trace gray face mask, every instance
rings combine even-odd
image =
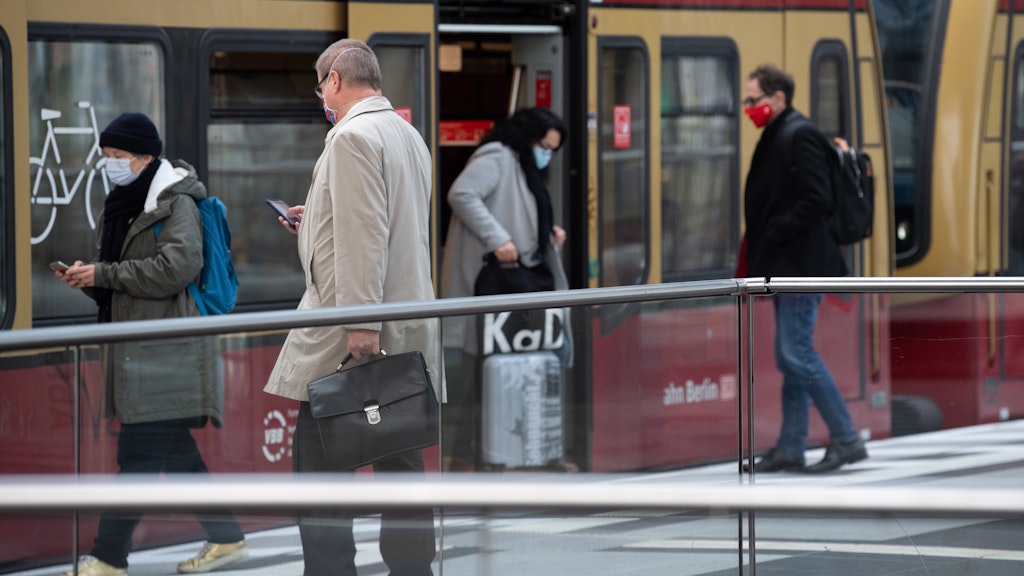
[[[111,182],[117,186],[127,186],[136,180],[141,174],[132,172],[130,166],[132,159],[126,158],[108,158],[106,162],[106,171],[107,177]]]

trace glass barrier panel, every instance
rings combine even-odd
[[[108,447],[104,442],[107,437],[105,426],[98,413],[101,408],[102,388],[99,378],[99,356],[97,348],[57,348],[0,353],[0,480],[17,482],[38,475],[72,475],[79,469],[75,443],[76,424],[80,423],[79,428],[83,441],[80,458],[83,462],[102,457]],[[0,567],[28,567],[50,559],[69,555],[73,541],[71,512],[42,515],[27,514],[3,516],[0,520]],[[81,405],[80,415],[75,412],[76,392],[81,383],[78,401]],[[79,356],[83,360],[80,365],[75,361]]]
[[[991,490],[1016,490],[1022,467],[1018,442],[1024,433],[1024,353],[1024,297],[1019,294],[776,294],[764,297],[695,299],[504,312],[449,318],[444,324],[447,401],[440,406],[439,445],[420,450],[427,479],[478,482],[605,484],[612,490],[629,481],[640,491],[662,485],[702,488],[755,484],[759,487],[797,488],[801,497],[821,489],[876,488]],[[451,507],[347,510],[336,515],[319,508],[310,525],[327,526],[330,540],[353,529],[359,573],[386,573],[393,550],[389,534],[401,534],[400,558],[419,550],[435,573],[472,574],[571,573],[622,574],[641,566],[644,573],[732,574],[752,560],[767,573],[1016,573],[1024,561],[1018,515],[973,512],[966,497],[960,514],[872,512],[874,501],[861,511],[725,512],[685,506],[638,510],[610,499],[594,510],[553,506],[534,509]],[[313,480],[293,476],[297,446],[322,447],[318,437],[301,444],[295,434],[303,413],[299,401],[264,392],[288,332],[277,330],[0,354],[0,472],[8,482],[38,474],[55,478],[114,479],[121,464],[155,458],[125,457],[130,449],[162,447],[174,453],[161,467],[136,470],[164,475],[133,477],[166,486],[208,469],[214,480]],[[787,381],[776,359],[776,333],[792,338],[798,314],[813,317],[811,342],[832,380],[866,458],[848,458],[829,470],[739,472],[737,457],[752,413],[755,451],[761,457],[783,437]],[[76,555],[92,551],[102,518],[129,519],[120,507],[102,512],[6,513],[0,520],[0,571],[22,574],[51,574],[68,569]],[[249,552],[226,569],[291,575],[301,570],[303,551],[295,512],[200,508],[202,522],[239,527]],[[129,559],[132,574],[166,574],[200,551],[211,535],[190,511],[142,510]],[[188,417],[208,398],[197,394],[203,364],[182,360],[212,350],[212,366],[224,388],[218,426],[168,417],[158,425],[108,419],[104,377],[120,373],[139,385],[116,397],[119,408]],[[835,440],[812,395],[803,396],[808,428],[800,452],[809,467],[826,460]],[[369,466],[337,480],[374,481]],[[747,387],[748,334],[752,337],[753,387]]]

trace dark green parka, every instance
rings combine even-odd
[[[198,275],[203,265],[201,222],[196,202],[208,196],[205,188],[190,165],[182,161],[161,160],[149,190],[143,211],[131,224],[124,242],[119,262],[96,262],[94,286],[112,290],[111,322],[199,316],[200,311],[186,288]],[[207,416],[219,428],[223,417],[223,383],[220,378],[218,340],[214,337],[179,337],[168,339],[112,344],[104,349],[105,414],[125,424]],[[164,220],[159,238],[155,234],[154,223]],[[96,230],[102,231],[102,219]]]

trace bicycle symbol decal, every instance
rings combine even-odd
[[[58,207],[71,205],[84,179],[85,185],[85,211],[90,228],[94,230],[105,199],[111,188],[105,170],[106,159],[103,155],[99,145],[99,134],[94,107],[87,101],[79,101],[76,107],[88,110],[91,126],[54,126],[53,121],[62,117],[61,111],[43,108],[41,112],[41,119],[48,125],[40,156],[30,158],[32,229],[31,244],[36,245],[47,239],[54,225]],[[58,135],[90,135],[94,138],[89,152],[70,187],[68,183],[68,172],[60,165],[62,161],[57,139]],[[94,207],[93,197],[95,184],[98,207]],[[48,168],[47,163],[51,156],[55,166]],[[55,171],[59,176],[60,185],[58,189]],[[44,177],[48,185],[42,185]]]

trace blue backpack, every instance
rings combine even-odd
[[[202,315],[226,314],[234,308],[236,302],[239,283],[230,256],[230,251],[232,238],[226,215],[226,207],[220,199],[211,196],[197,202],[202,224],[203,250],[204,265],[199,276],[198,284],[194,281],[189,284],[188,288]],[[162,229],[163,219],[154,224],[155,233],[158,238]]]

